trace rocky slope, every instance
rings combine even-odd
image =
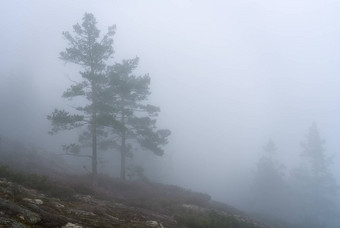
[[[96,199],[88,195],[74,195],[75,199],[68,200],[47,196],[40,192],[33,189],[29,189],[17,184],[8,181],[2,178],[0,181],[0,226],[5,227],[165,227],[176,227],[176,222],[173,218],[150,211],[132,207],[112,201]]]
[[[99,176],[95,186],[88,175],[74,175],[68,174],[69,168],[58,157],[38,152],[33,148],[28,149],[24,145],[2,141],[0,149],[0,227],[14,227],[18,228],[27,227],[88,227],[109,228],[113,227],[122,228],[144,227],[191,228],[220,228],[224,227],[241,228],[253,228],[266,227],[243,213],[225,204],[212,201],[209,195],[193,192],[176,186],[159,184],[146,181],[124,181],[103,175]]]
[[[225,205],[214,203],[205,194],[196,193],[176,187],[150,183],[125,182],[104,177],[100,178],[96,187],[85,187],[81,177],[66,186],[65,182],[51,181],[36,175],[13,172],[3,166],[0,170],[0,176],[7,176],[0,179],[0,227],[99,227],[127,227],[170,227],[265,227],[230,208]],[[90,194],[80,194],[81,190]],[[20,181],[26,179],[31,181]],[[23,184],[14,183],[18,181]]]

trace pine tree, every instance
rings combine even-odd
[[[130,60],[125,60],[121,63],[117,63],[108,70],[108,85],[105,96],[107,98],[106,102],[113,112],[108,114],[108,119],[111,119],[112,134],[118,138],[119,149],[121,156],[121,173],[120,175],[122,179],[126,179],[126,158],[132,155],[132,151],[134,146],[138,145],[137,150],[144,149],[151,151],[155,154],[161,156],[164,152],[162,148],[167,142],[167,138],[170,134],[170,130],[164,129],[158,130],[156,126],[156,118],[160,110],[160,108],[147,103],[147,99],[150,94],[150,78],[148,75],[140,76],[136,76],[131,73],[137,68],[139,59],[135,58]],[[105,122],[110,124],[110,121]]]
[[[99,127],[99,116],[105,106],[101,100],[101,92],[105,86],[105,75],[107,61],[112,57],[114,52],[113,47],[113,37],[115,33],[115,26],[109,27],[107,32],[100,40],[100,32],[97,26],[97,22],[93,14],[85,13],[81,25],[77,23],[73,27],[73,35],[69,32],[63,32],[63,36],[68,42],[68,47],[60,53],[60,58],[68,63],[73,63],[81,67],[80,75],[82,80],[76,82],[68,89],[64,92],[63,97],[70,99],[77,97],[83,97],[88,101],[88,105],[80,106],[75,108],[76,114],[72,114],[65,110],[56,109],[48,117],[52,124],[51,134],[55,133],[61,130],[69,130],[86,125],[88,126],[91,139],[92,155],[89,156],[92,160],[92,174],[95,179],[97,172],[97,146]],[[78,152],[79,147],[75,144],[64,147],[65,150]]]
[[[331,164],[332,158],[327,158],[325,152],[324,145],[324,141],[320,136],[316,123],[313,123],[307,135],[306,141],[302,143],[303,151],[301,155],[303,159],[302,166],[294,171],[294,176],[297,181],[297,185],[300,193],[301,207],[305,213],[305,222],[311,227],[321,227],[327,224],[335,211],[335,206],[334,201],[337,190],[337,185],[335,180],[329,169],[329,165]]]
[[[269,214],[272,216],[279,216],[279,214],[283,209],[283,204],[281,200],[286,196],[285,191],[284,171],[284,166],[276,160],[276,147],[272,140],[269,140],[267,144],[263,147],[264,153],[257,163],[257,169],[255,173],[255,177],[253,186],[252,190],[253,198],[253,209],[258,213]]]

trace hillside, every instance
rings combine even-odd
[[[227,205],[212,201],[209,195],[194,192],[175,186],[143,181],[124,181],[104,175],[99,175],[97,184],[93,185],[89,176],[85,175],[74,175],[64,173],[59,169],[62,165],[51,162],[47,157],[40,160],[32,160],[28,162],[32,155],[30,153],[36,154],[36,158],[40,158],[39,153],[29,150],[25,151],[24,147],[12,147],[13,151],[2,147],[1,151],[0,174],[0,227],[109,227],[179,227],[198,228],[221,227],[248,228],[265,227],[239,211]],[[31,171],[24,173],[23,168]],[[34,168],[28,165],[34,163]]]

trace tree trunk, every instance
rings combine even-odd
[[[125,122],[125,118],[124,111],[122,111],[122,115],[121,120],[123,128],[122,130],[121,141],[121,169],[120,178],[124,180],[126,179],[126,169],[125,165],[126,161],[126,137]]]
[[[96,115],[97,115],[96,111],[96,107],[95,90],[93,82],[92,84],[92,108],[93,106],[92,115],[91,129],[92,139],[92,173],[93,183],[96,183],[97,175],[97,134],[96,127],[97,129],[96,120]]]
[[[125,163],[126,157],[126,152],[125,137],[125,133],[122,137],[121,144],[121,169],[120,178],[124,180],[126,179],[126,172],[125,174],[126,169],[125,165],[126,161]]]
[[[92,130],[91,128],[92,134],[92,174],[95,180],[97,176],[97,142],[96,125],[96,113],[93,113],[93,117]]]

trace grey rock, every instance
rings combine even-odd
[[[19,206],[10,201],[6,200],[0,199],[0,210],[3,210],[6,214],[11,215],[15,215],[22,216],[27,223],[32,225],[38,223],[40,220],[41,222],[41,217],[37,214]]]
[[[3,217],[0,217],[0,227],[4,227],[19,228],[27,228],[29,227],[12,219]]]

